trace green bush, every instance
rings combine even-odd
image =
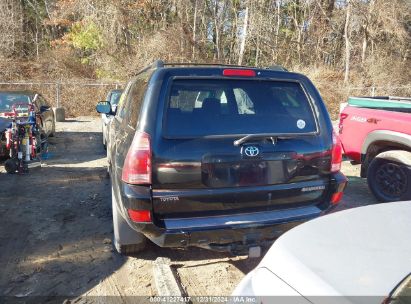
[[[71,27],[69,32],[66,36],[66,40],[76,51],[79,61],[84,65],[90,65],[93,63],[92,59],[96,57],[96,53],[104,47],[103,41],[102,34],[99,28],[93,21],[89,20],[82,20],[82,21],[74,23]]]

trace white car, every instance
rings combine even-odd
[[[123,90],[115,89],[116,90],[112,90],[107,94],[106,101],[110,102],[111,108],[113,113],[115,113]],[[107,147],[108,131],[108,127],[113,117],[112,115],[105,114],[101,114],[102,122],[102,123],[103,145],[105,149]]]
[[[411,303],[411,201],[366,206],[338,212],[318,218],[298,226],[278,238],[258,266],[243,279],[233,292],[233,296],[246,296],[257,297],[257,303],[372,303]],[[409,295],[403,299],[404,294]]]

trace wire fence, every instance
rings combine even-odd
[[[48,101],[51,106],[56,107],[64,107],[66,111],[66,116],[74,116],[89,115],[95,113],[95,106],[98,101],[105,100],[108,91],[114,89],[120,89],[124,87],[124,83],[118,82],[107,82],[79,81],[73,82],[51,81],[28,81],[0,81],[0,90],[31,90],[42,94]],[[411,97],[411,84],[402,86],[380,86],[358,87],[347,87],[345,96],[396,96]]]
[[[347,90],[349,95],[360,96],[392,96],[411,97],[411,83],[410,85],[398,86],[381,86],[359,87],[348,87]]]

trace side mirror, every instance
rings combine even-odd
[[[106,114],[112,114],[110,102],[104,101],[102,101],[98,103],[96,107],[96,111],[99,113]]]

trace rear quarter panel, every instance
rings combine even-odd
[[[409,135],[411,135],[411,113],[406,113],[373,109],[348,106],[342,112],[343,116],[347,115],[343,121],[340,130],[340,136],[343,146],[345,155],[354,161],[361,162],[361,153],[363,145],[369,133],[379,130],[393,131]]]

